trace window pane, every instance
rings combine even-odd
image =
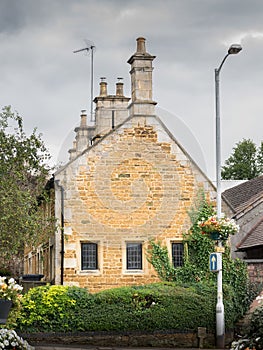
[[[127,243],[127,269],[142,269],[142,244],[140,243]]]
[[[172,261],[174,268],[179,267],[183,265],[183,243],[172,243]]]
[[[95,243],[82,243],[81,246],[81,269],[84,270],[93,270],[98,268],[97,255],[97,244]]]

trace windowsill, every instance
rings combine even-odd
[[[101,275],[101,271],[99,270],[81,270],[77,272],[80,274],[83,275],[85,274],[90,275]]]
[[[144,271],[142,270],[125,270],[124,269],[123,274],[144,274]]]

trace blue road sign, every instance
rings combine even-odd
[[[214,272],[218,272],[218,271],[222,270],[222,257],[221,253],[211,253],[209,259],[209,263],[210,271]]]

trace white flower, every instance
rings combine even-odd
[[[13,277],[8,280],[5,276],[0,276],[0,298],[4,299],[9,300],[15,301],[19,295],[23,288],[23,287],[16,283]]]
[[[0,329],[0,349],[6,349],[7,346],[11,346],[17,350],[33,350],[34,348],[30,346],[27,342],[17,335],[17,333],[13,330],[4,329]]]
[[[259,302],[257,303],[261,303],[261,302],[263,299],[263,295],[260,295],[256,297],[256,300]]]

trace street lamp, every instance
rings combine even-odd
[[[242,49],[241,45],[237,44],[234,44],[229,47],[228,52],[223,59],[219,67],[215,69],[215,103],[216,111],[216,177],[217,195],[216,199],[217,207],[217,218],[220,219],[221,217],[221,147],[220,124],[220,107],[219,84],[219,75],[222,67],[225,61],[229,55],[235,54],[239,53]],[[217,280],[217,293],[216,316],[216,333],[217,337],[216,340],[218,348],[224,348],[225,342],[225,336],[224,313],[223,295],[222,280],[222,269],[218,271]],[[217,246],[222,247],[222,243],[220,240]]]

